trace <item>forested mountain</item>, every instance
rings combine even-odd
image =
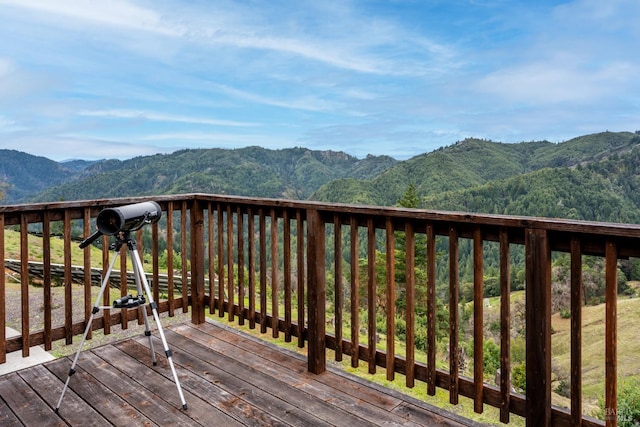
[[[523,215],[611,222],[640,223],[640,207],[616,184],[589,168],[582,167],[578,169],[564,168],[546,168],[505,180],[495,181],[467,189],[435,194],[422,199],[422,205],[430,209],[517,215]]]
[[[391,167],[372,180],[339,180],[328,183],[319,189],[312,197],[317,200],[336,202],[349,202],[376,205],[395,205],[412,184],[420,200],[419,208],[517,215],[528,215],[617,222],[640,222],[640,134],[627,132],[616,133],[606,132],[576,138],[560,144],[546,142],[529,142],[517,144],[507,144],[475,139],[468,139],[438,150],[415,157]]]
[[[5,191],[4,203],[17,202],[49,187],[58,185],[72,179],[77,172],[73,167],[68,167],[62,164],[43,157],[30,155],[25,153],[14,150],[0,149],[0,184],[4,183],[7,187]]]
[[[580,137],[561,143],[543,141],[509,144],[471,138],[401,162],[387,156],[369,156],[361,160],[341,152],[311,150],[304,148],[273,150],[256,147],[237,149],[193,149],[123,160],[81,161],[59,163],[43,158],[8,150],[1,150],[0,177],[10,184],[4,203],[68,200],[198,192],[248,196],[314,200],[374,205],[396,205],[411,185],[419,199],[419,208],[516,215],[529,215],[617,222],[640,222],[640,132],[604,132]]]
[[[341,152],[325,151],[314,151],[303,148],[295,148],[280,150],[268,150],[257,146],[234,150],[220,149],[199,149],[183,150],[168,154],[139,157],[124,161],[110,160],[98,162],[81,171],[78,179],[49,189],[33,197],[31,201],[75,200],[84,199],[198,192],[263,197],[298,199],[306,199],[322,185],[332,180],[345,177],[361,179],[371,179],[398,161],[386,156],[370,156],[364,159],[358,159]]]

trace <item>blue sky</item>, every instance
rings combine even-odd
[[[504,142],[539,140],[560,141],[599,131],[637,131],[640,125],[640,0],[513,1],[491,0],[288,1],[164,0],[0,0],[0,148],[15,149],[56,160],[118,158],[122,159],[189,148],[237,148],[255,145],[275,149],[295,147],[342,151],[361,158],[369,154],[405,159],[472,136]]]

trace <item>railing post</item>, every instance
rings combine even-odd
[[[6,363],[6,304],[7,304],[5,292],[5,274],[1,274],[0,277],[0,364]],[[5,234],[4,230],[5,224],[4,214],[0,213],[0,265],[4,270],[5,266]]]
[[[196,199],[194,199],[190,209],[191,235],[191,293],[192,315],[192,323],[197,324],[205,323],[204,270],[204,259],[205,255],[204,236],[204,211],[201,203]]]
[[[326,319],[325,306],[326,294],[325,271],[325,223],[321,220],[318,210],[307,210],[307,240],[308,308],[308,370],[316,375],[326,371],[326,350],[325,337]]]
[[[527,229],[525,241],[526,249],[526,301],[525,305],[526,315],[526,426],[551,426],[551,254],[547,232],[539,229]]]

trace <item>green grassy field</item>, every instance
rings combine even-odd
[[[583,307],[582,320],[582,361],[583,405],[587,413],[595,410],[598,399],[604,395],[605,357],[604,335],[605,331],[605,304]],[[617,370],[619,378],[636,377],[640,376],[640,335],[637,328],[640,321],[640,297],[631,299],[619,299],[617,306]],[[552,364],[555,368],[565,372],[570,372],[570,319],[563,319],[557,314],[552,317],[552,325],[555,332],[552,336]]]

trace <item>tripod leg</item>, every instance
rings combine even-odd
[[[139,274],[141,280],[148,298],[149,303],[154,317],[163,346],[178,392],[182,404],[182,408],[186,411],[187,405],[182,390],[172,359],[172,353],[168,346],[159,317],[156,303],[155,303],[145,275],[143,274]],[[131,252],[134,265],[136,265],[139,272],[142,273],[143,267],[134,241],[130,241],[129,246]]]
[[[109,281],[110,275],[118,255],[119,251],[115,251],[114,256],[111,262],[104,278],[99,292],[87,323],[81,342],[74,358],[61,394],[54,412],[58,413],[60,407],[64,396],[69,384],[71,376],[75,373],[75,369],[81,352],[91,327],[94,316],[99,310],[100,302],[106,287]]]
[[[138,307],[139,311],[139,315],[143,316],[145,327],[145,334],[148,338],[150,348],[151,352],[152,362],[155,367],[157,364],[157,358],[155,352],[152,338],[150,330],[150,326],[146,310],[144,306]],[[137,264],[133,258],[133,254],[131,254],[133,268],[135,281],[137,288],[138,295],[142,295],[144,291],[142,287],[141,281],[140,277],[144,277],[144,272],[138,268]],[[149,300],[150,303],[153,300]]]

